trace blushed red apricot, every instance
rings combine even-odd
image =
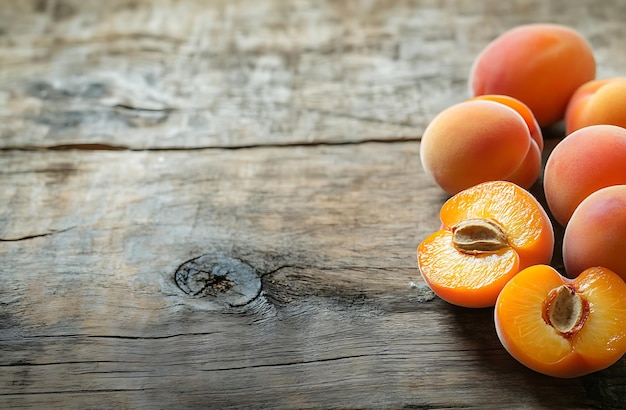
[[[589,43],[576,31],[568,27],[555,24],[530,24],[516,27],[504,33],[490,43],[477,57],[471,69],[469,79],[470,90],[474,96],[488,94],[502,94],[511,96],[525,103],[532,111],[540,126],[545,126],[559,121],[564,118],[566,108],[569,100],[579,86],[595,78],[596,70],[595,60]]]
[[[540,172],[539,164],[535,160],[541,156],[527,123],[522,115],[510,106],[496,101],[484,99],[474,99],[451,106],[435,117],[425,130],[421,140],[420,157],[424,170],[431,175],[439,186],[451,195],[483,182],[497,180],[508,180],[527,188],[534,183]]]
[[[562,141],[558,143],[547,159],[544,172],[544,190],[548,206],[554,218],[563,226],[567,224],[577,206],[590,194],[600,189],[608,186],[626,184],[626,128],[610,125],[595,125],[582,128],[565,137]]]
[[[623,107],[626,107],[626,77],[615,77],[606,79],[590,81],[578,88],[569,101],[566,113],[566,133],[568,134],[578,129],[591,125],[606,124],[626,127],[626,112]]]
[[[563,241],[563,258],[566,271],[569,277],[575,277],[588,268],[594,266],[603,266],[613,271],[619,275],[626,281],[626,185],[617,185],[601,189],[593,193],[583,200],[574,212],[565,230]]]

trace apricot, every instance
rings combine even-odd
[[[569,99],[581,85],[594,79],[596,74],[596,64],[591,47],[584,37],[570,27],[554,24],[529,24],[516,27],[502,34],[486,46],[476,58],[471,69],[469,77],[470,90],[474,96],[488,94],[502,94],[511,96],[525,103],[534,114],[540,126],[547,126],[563,119]]]
[[[554,243],[554,233],[548,215],[537,200],[527,191],[511,182],[503,181],[490,181],[471,187],[456,194],[445,202],[440,211],[441,229],[425,238],[417,247],[417,260],[422,277],[436,295],[452,304],[467,307],[486,307],[493,306],[501,289],[519,270],[531,265],[547,263],[551,260]]]
[[[621,358],[626,351],[626,284],[617,274],[606,268],[594,267],[585,270],[575,279],[565,278],[552,267],[545,265],[535,265],[521,271],[506,284],[497,298],[494,315],[497,334],[504,348],[518,361],[532,370],[551,376],[567,378],[581,376],[609,367]]]
[[[606,124],[626,127],[626,112],[623,110],[626,105],[626,77],[616,77],[600,80],[596,80],[588,82],[579,87],[570,100],[568,104],[565,117],[566,131],[567,134],[584,127],[592,125]]]
[[[541,173],[542,161],[542,153],[544,146],[543,135],[541,129],[530,108],[518,100],[512,97],[503,95],[490,95],[483,95],[472,98],[472,100],[489,100],[498,102],[506,105],[512,108],[521,115],[528,127],[531,139],[531,145],[520,167],[507,178],[503,178],[525,188],[530,188],[536,181]]]
[[[614,185],[626,184],[626,128],[610,125],[593,125],[578,130],[570,134],[558,143],[547,159],[544,171],[544,190],[548,207],[554,217],[561,225],[565,226],[576,208],[587,196],[601,188]]]
[[[527,189],[535,182],[540,172],[543,141],[540,130],[529,109],[520,102],[508,97],[491,96],[459,103],[444,110],[433,119],[425,130],[421,140],[420,157],[423,168],[443,190],[452,195],[479,183],[495,180],[510,180]]]
[[[520,114],[526,123],[530,133],[531,138],[533,139],[540,151],[543,150],[544,143],[541,129],[533,113],[528,106],[519,100],[510,96],[495,94],[487,94],[485,95],[476,96],[470,99],[470,101],[475,100],[487,100],[501,103],[514,109],[519,114]]]
[[[563,241],[563,257],[566,273],[571,277],[575,277],[588,268],[594,266],[604,266],[615,272],[626,281],[626,185],[617,185],[600,189],[583,200],[574,212],[565,230]]]

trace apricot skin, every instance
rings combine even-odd
[[[563,256],[565,268],[569,277],[576,277],[587,268],[594,266],[603,266],[613,271],[626,281],[626,225],[626,185],[617,185],[598,190],[582,201],[573,214],[565,230],[563,241]]]
[[[593,125],[578,130],[567,136],[556,146],[547,159],[544,172],[544,190],[548,206],[553,216],[562,226],[566,225],[577,206],[588,196],[599,189],[614,185],[626,184],[626,129],[611,125]]]
[[[588,42],[579,34],[570,28],[555,24],[530,24],[516,27],[504,33],[489,44],[477,57],[470,72],[469,80],[470,90],[474,96],[486,94],[502,94],[515,97],[530,107],[540,126],[547,126],[563,119],[569,99],[581,85],[595,78],[596,65],[592,50]]]
[[[527,189],[531,187],[536,181],[541,173],[542,161],[542,153],[544,145],[543,135],[541,129],[530,108],[517,99],[509,96],[489,94],[475,97],[472,100],[486,100],[495,101],[506,105],[512,108],[522,116],[529,129],[531,140],[531,145],[525,158],[521,166],[506,179],[507,180]]]
[[[520,114],[508,106],[494,101],[480,100],[470,100],[451,106],[436,116],[426,129],[421,140],[420,151],[421,162],[425,171],[431,175],[439,186],[451,195],[483,182],[495,180],[507,180],[517,172],[523,172],[522,167],[533,142],[528,126]]]
[[[626,77],[617,77],[600,80],[591,81],[579,87],[570,100],[566,113],[566,135],[581,128],[591,125],[606,124],[626,127],[626,114],[623,109],[626,105]]]

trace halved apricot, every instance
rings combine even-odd
[[[476,185],[460,192],[444,203],[440,211],[441,229],[425,238],[418,247],[417,256],[420,272],[425,281],[438,296],[452,304],[468,307],[484,307],[493,306],[501,289],[521,269],[536,264],[549,263],[552,257],[554,242],[554,232],[547,214],[539,202],[527,191],[511,182],[503,181],[492,181]]]
[[[518,361],[531,369],[544,374],[557,377],[577,377],[607,368],[621,358],[626,351],[626,284],[617,274],[606,268],[598,267],[588,268],[574,280],[563,277],[552,267],[545,265],[536,265],[523,270],[510,280],[502,290],[496,302],[494,317],[498,337],[507,351]]]

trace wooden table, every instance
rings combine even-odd
[[[595,50],[599,77],[626,74],[626,2],[585,0],[450,1],[293,1],[271,0],[162,1],[2,0],[0,7],[0,407],[71,408],[626,408],[626,358],[602,372],[576,379],[554,379],[530,371],[509,356],[496,338],[491,309],[470,310],[454,307],[436,298],[421,279],[414,254],[418,243],[438,226],[438,209],[447,196],[425,176],[419,162],[419,138],[429,120],[443,108],[467,98],[467,74],[474,57],[493,37],[518,24],[549,21],[570,25],[587,37]],[[545,130],[548,137],[558,138],[562,129]],[[541,182],[531,190],[541,198]]]

